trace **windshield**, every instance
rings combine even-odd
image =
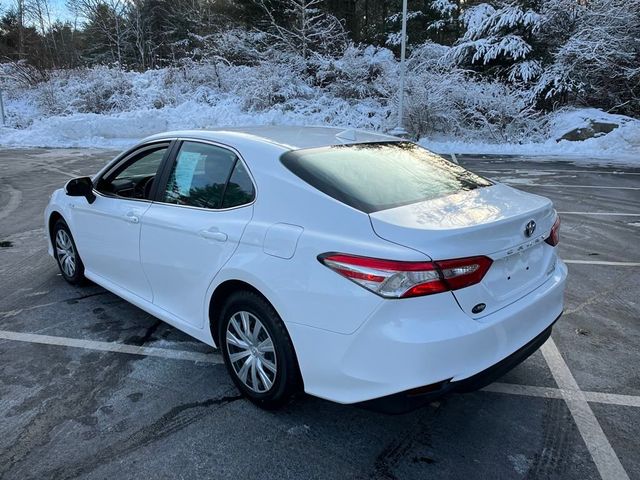
[[[492,185],[490,181],[471,172],[415,144],[408,142],[385,142],[342,145],[292,151],[284,154],[281,158],[282,163],[292,172],[314,187],[337,200],[366,213],[378,211],[427,200],[477,188]]]

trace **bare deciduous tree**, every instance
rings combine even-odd
[[[344,46],[347,37],[342,23],[334,16],[322,10],[323,0],[287,0],[283,2],[278,2],[280,7],[284,7],[284,20],[277,19],[270,4],[264,0],[254,0],[257,5],[262,8],[269,20],[268,33],[272,40],[289,51],[301,53],[303,58],[307,59],[312,52],[327,53],[332,49]]]

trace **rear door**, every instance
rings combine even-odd
[[[142,264],[153,291],[153,303],[194,327],[202,328],[206,313],[205,299],[207,290],[213,278],[236,249],[246,226],[252,217],[255,189],[247,168],[237,153],[227,148],[209,143],[184,140],[179,147],[174,159],[166,169],[156,195],[156,201],[150,207],[143,217],[140,241]]]

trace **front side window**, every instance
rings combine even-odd
[[[212,145],[194,142],[183,142],[169,177],[163,199],[165,203],[213,209],[218,209],[241,205],[247,202],[247,192],[252,198],[253,194],[253,185],[236,154],[226,149]]]
[[[481,187],[492,185],[490,181],[459,166],[410,142],[385,142],[342,145],[293,151],[284,154],[281,158],[282,163],[291,171],[310,185],[339,201],[362,211],[368,213],[423,201]]]
[[[168,144],[153,145],[155,146],[146,147],[132,156],[114,170],[108,173],[98,182],[97,190],[108,195],[113,195],[126,198],[135,199],[150,199],[151,190],[157,172],[168,149]]]

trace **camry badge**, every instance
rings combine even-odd
[[[525,233],[526,237],[531,237],[533,233],[534,233],[536,228],[536,224],[535,221],[532,220],[528,222],[525,228]]]

